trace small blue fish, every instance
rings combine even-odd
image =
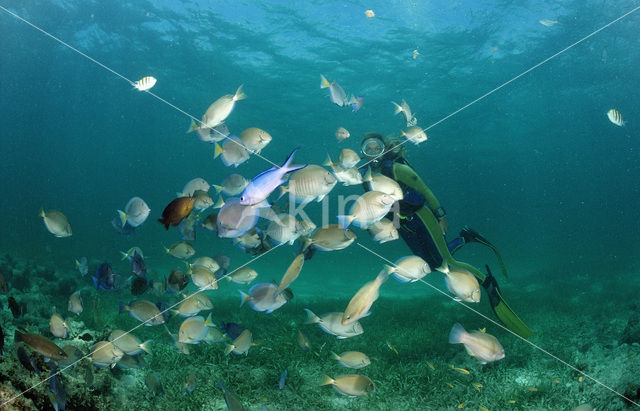
[[[88,272],[88,261],[86,257],[81,257],[80,259],[76,260],[75,261],[76,268],[77,268],[81,275],[81,276],[85,276]]]
[[[135,229],[136,228],[132,226],[128,223],[126,223],[123,227],[119,216],[116,216],[112,219],[111,224],[115,231],[122,235],[130,235],[134,233]]]
[[[107,290],[114,288],[116,277],[112,270],[110,264],[105,262],[100,265],[97,270],[96,275],[91,277],[94,283],[96,290],[100,288]]]
[[[231,322],[227,323],[226,324],[223,320],[221,327],[229,337],[233,340],[234,340],[244,331],[244,327],[236,323]]]
[[[190,373],[185,383],[185,391],[187,394],[191,394],[194,390],[196,386],[197,378],[195,374],[194,373]]]
[[[286,367],[282,373],[281,373],[278,385],[280,390],[282,390],[285,386],[285,381],[287,374],[287,369]]]
[[[142,256],[136,251],[134,251],[134,254],[131,260],[132,264],[132,272],[138,277],[146,280],[147,269]]]
[[[229,411],[241,411],[245,409],[238,397],[232,392],[223,387],[221,381],[218,381],[217,385],[219,389],[223,391],[224,398]]]
[[[354,113],[358,111],[362,107],[364,99],[364,97],[358,96],[357,97],[352,95],[349,101],[349,103],[351,106]]]
[[[62,384],[56,374],[58,368],[54,366],[51,371],[51,376],[49,380],[50,395],[49,396],[52,405],[56,411],[61,411],[65,410],[66,404],[66,393]]]
[[[269,207],[269,204],[265,201],[270,194],[279,186],[285,182],[285,175],[289,173],[306,167],[306,164],[292,166],[293,154],[300,148],[296,148],[290,154],[284,164],[280,167],[275,166],[259,174],[252,179],[244,190],[240,198],[240,205],[258,205],[261,207]]]

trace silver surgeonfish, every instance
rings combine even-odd
[[[357,237],[353,231],[349,229],[344,229],[337,224],[329,224],[318,229],[312,237],[305,239],[304,244],[305,248],[312,245],[317,249],[321,251],[335,251],[344,249],[353,243]]]
[[[272,220],[265,231],[266,235],[278,244],[287,243],[291,246],[295,241],[303,232],[303,227],[300,221],[299,221],[293,216],[289,214],[280,214],[273,222]]]
[[[231,174],[224,178],[220,185],[214,185],[214,188],[220,193],[224,194],[228,196],[236,196],[242,193],[242,192],[248,184],[249,182],[246,178],[239,174]]]
[[[249,231],[257,224],[260,213],[260,208],[254,206],[242,205],[239,198],[232,198],[227,200],[218,213],[216,222],[218,237],[223,238],[234,238],[239,237]]]
[[[132,197],[127,203],[123,210],[118,210],[118,214],[123,227],[128,223],[131,227],[137,227],[144,223],[148,217],[151,211],[146,203],[142,198],[138,197]]]
[[[330,83],[322,74],[321,77],[321,83],[320,88],[329,88],[331,102],[341,107],[348,105],[348,99],[346,93],[338,83],[334,81]]]
[[[208,192],[211,186],[205,179],[198,177],[193,179],[186,183],[181,192],[176,193],[176,197],[189,197],[193,196],[196,191],[200,190],[206,192]]]
[[[504,350],[497,338],[482,331],[468,332],[457,322],[451,329],[449,337],[449,343],[454,344],[463,344],[468,354],[478,359],[483,364],[496,361],[504,358],[505,354]]]
[[[237,167],[249,159],[249,153],[241,141],[237,136],[233,136],[226,139],[222,146],[215,142],[215,147],[214,158],[218,158],[220,156],[225,166],[230,167]]]
[[[280,196],[289,193],[289,197],[293,199],[297,204],[306,204],[314,200],[318,201],[322,201],[329,192],[334,188],[337,183],[337,179],[326,169],[318,165],[308,165],[308,166],[292,174],[287,185],[280,186]]]
[[[388,274],[382,270],[374,280],[367,283],[363,286],[360,289],[353,297],[346,308],[341,321],[343,325],[348,325],[351,323],[369,315],[369,311],[374,302],[376,301],[379,295],[379,288],[388,279]]]
[[[396,115],[402,112],[405,118],[407,125],[407,127],[411,127],[417,125],[417,120],[406,101],[403,99],[400,105],[392,101],[391,103],[395,106],[395,110],[394,114]]]
[[[366,396],[371,393],[375,392],[375,386],[372,380],[365,376],[358,375],[352,374],[354,375],[347,375],[338,377],[334,379],[326,375],[323,378],[321,385],[332,385],[337,392],[343,395],[351,397]]]
[[[260,312],[265,312],[268,314],[283,306],[288,300],[286,290],[282,292],[278,291],[278,286],[273,283],[259,283],[251,287],[248,294],[240,290],[239,291],[241,298],[241,306],[247,303],[254,310]]]
[[[45,226],[48,231],[56,237],[60,238],[69,237],[72,235],[72,231],[71,226],[66,216],[59,211],[55,210],[49,210],[45,212],[41,206],[38,216],[42,218]]]
[[[414,255],[410,255],[401,258],[394,262],[394,266],[385,265],[386,272],[393,275],[396,280],[403,282],[414,282],[419,280],[431,272],[431,268],[429,266],[422,258]]]
[[[222,96],[210,105],[202,117],[201,124],[197,124],[193,119],[189,131],[192,131],[205,128],[212,128],[217,126],[227,119],[233,110],[236,102],[244,99],[247,97],[242,90],[242,86],[241,84],[233,95],[229,94]]]
[[[347,228],[351,223],[365,229],[374,223],[381,220],[389,212],[395,201],[392,197],[387,194],[377,191],[369,191],[360,196],[351,207],[350,214],[338,216],[341,228]]]
[[[268,145],[272,140],[272,136],[267,132],[261,129],[255,127],[251,127],[243,131],[240,135],[240,139],[248,151],[255,153],[260,153],[262,149]]]
[[[308,309],[304,309],[308,316],[304,324],[317,324],[325,332],[335,336],[339,339],[344,339],[356,336],[362,334],[364,331],[359,321],[355,321],[347,325],[343,325],[342,322],[343,312],[334,312],[323,314],[322,316],[318,316]]]
[[[379,221],[375,223],[368,227],[368,230],[373,240],[377,242],[382,243],[395,240],[399,238],[399,233],[393,222],[386,218],[384,218]]]
[[[449,291],[456,296],[454,300],[474,303],[480,302],[481,296],[480,286],[477,279],[473,274],[466,270],[462,269],[450,268],[446,263],[441,267],[437,269],[445,275],[445,282]]]

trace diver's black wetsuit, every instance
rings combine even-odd
[[[424,259],[433,270],[442,267],[444,263],[451,267],[468,271],[478,278],[488,295],[490,304],[497,317],[512,331],[525,338],[531,337],[532,332],[509,307],[502,297],[496,280],[487,267],[487,275],[470,265],[453,259],[452,254],[466,242],[460,236],[447,244],[439,220],[445,216],[444,210],[437,199],[431,191],[410,166],[401,156],[393,159],[383,158],[376,170],[397,182],[403,190],[403,199],[399,201],[400,207],[396,214],[392,213],[386,217],[393,221],[399,223],[399,234],[414,254]],[[481,242],[490,247],[495,251],[506,275],[506,270],[497,250],[481,236],[477,235],[481,240],[474,240]],[[365,190],[369,189],[365,183]]]

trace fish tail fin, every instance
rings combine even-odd
[[[45,217],[45,212],[43,206],[41,206],[39,211],[38,213],[38,217],[43,218]]]
[[[367,182],[371,182],[373,178],[372,176],[372,172],[370,167],[368,167],[367,171],[364,176],[363,181]]]
[[[396,115],[403,111],[402,107],[393,101],[391,101],[395,108],[394,115]]]
[[[240,307],[242,307],[245,303],[251,299],[251,296],[240,290],[238,290],[241,296],[241,300]]]
[[[303,237],[302,240],[302,252],[304,252],[308,247],[312,245],[313,242],[311,238],[307,237]]]
[[[236,91],[234,95],[233,100],[236,101],[242,100],[247,98],[247,95],[243,92],[242,87],[243,89],[243,85],[240,85]]]
[[[341,228],[346,230],[355,218],[354,216],[350,215],[341,215],[337,216],[338,221]]]
[[[150,354],[151,354],[150,347],[150,345],[153,340],[151,339],[148,340],[140,344],[140,349],[144,351],[145,353]]]
[[[220,156],[223,152],[224,151],[222,147],[216,142],[214,146],[215,147],[214,152],[214,159]]]
[[[125,260],[128,256],[126,252],[120,251],[121,257],[121,261]]]
[[[220,195],[218,199],[216,202],[213,206],[214,209],[218,209],[223,207],[225,203],[223,198]]]
[[[326,78],[321,74],[321,83],[320,88],[326,88],[330,87],[330,84]]]
[[[124,211],[120,210],[117,210],[118,214],[120,218],[122,228],[123,227],[124,227],[127,221],[127,215]]]
[[[191,119],[191,122],[189,127],[186,132],[187,134],[192,132],[200,128],[200,127],[197,122],[193,119]]]
[[[119,313],[120,314],[124,312],[125,311],[127,311],[127,307],[122,301],[118,301]]]
[[[216,327],[212,320],[211,315],[211,313],[210,312],[206,319],[204,325],[210,327]]]
[[[326,159],[323,163],[322,165],[330,167],[333,167],[334,165],[334,164],[329,154],[327,154],[327,158]]]
[[[380,283],[381,284],[385,282],[386,282],[389,277],[390,273],[388,272],[386,266],[385,269],[381,270],[381,271],[376,278],[376,281]]]
[[[384,270],[385,270],[387,274],[391,274],[395,272],[396,272],[396,268],[392,266],[388,265],[384,265]]]
[[[326,375],[323,375],[323,377],[322,381],[320,385],[322,386],[327,385],[334,385],[332,384],[336,381],[330,377]]]
[[[336,352],[330,351],[331,359],[336,360],[340,360],[340,356],[335,353]]]
[[[233,344],[227,344],[224,351],[224,354],[227,355],[231,353],[235,347]]]
[[[304,309],[307,315],[307,317],[305,321],[305,324],[315,324],[320,322],[321,320],[319,317],[310,310],[305,308],[306,309]]]
[[[170,223],[169,222],[162,218],[157,220],[159,222],[164,226],[167,231],[169,228]]]
[[[452,328],[449,335],[449,343],[451,344],[455,344],[462,343],[463,336],[467,333],[466,332],[462,325],[458,323],[455,323]]]
[[[445,261],[443,261],[442,265],[436,269],[436,270],[441,272],[446,275],[449,274],[450,270],[447,262]]]
[[[76,258],[75,260],[75,267],[78,268],[80,267],[80,263]]]
[[[281,198],[286,194],[289,190],[288,186],[281,185],[279,188],[279,191],[277,199],[279,200]]]
[[[162,245],[163,249],[165,254],[169,254],[170,251],[166,246]],[[187,262],[186,264],[188,264]]]
[[[301,169],[307,166],[305,165],[307,164],[297,165],[292,164],[293,162],[293,157],[296,152],[300,149],[300,147],[296,147],[290,154],[287,158],[285,162],[281,167],[282,168],[288,171],[286,173]]]
[[[223,186],[217,185],[212,185],[212,186],[216,192],[217,193],[221,193],[224,188]]]

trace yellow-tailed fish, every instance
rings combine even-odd
[[[366,396],[375,391],[375,385],[368,377],[354,374],[352,375],[347,375],[339,377],[335,379],[325,375],[320,385],[322,386],[327,385],[332,385],[337,392],[343,395],[352,397],[361,396]]]
[[[431,370],[435,371],[435,366],[430,362],[426,361],[426,363]]]
[[[454,344],[463,344],[469,355],[475,357],[483,364],[503,359],[505,355],[503,347],[495,337],[487,333],[475,332],[469,333],[457,322],[452,328],[449,337],[449,343]]]
[[[45,226],[48,231],[56,237],[61,238],[68,237],[72,235],[72,231],[71,226],[66,216],[59,211],[55,210],[49,210],[45,212],[41,206],[38,216],[42,218]]]
[[[386,342],[387,347],[397,355],[399,355],[398,351],[392,344],[387,341]]]

